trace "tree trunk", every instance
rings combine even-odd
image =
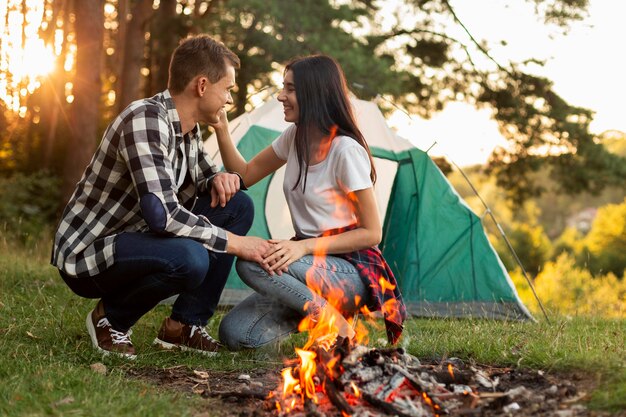
[[[184,33],[176,12],[177,0],[161,0],[155,21],[151,33],[153,41],[152,45],[153,65],[151,69],[154,73],[152,79],[151,93],[154,94],[167,88],[169,65],[171,55],[181,38],[187,34]]]
[[[74,100],[70,108],[70,142],[67,150],[66,161],[63,178],[63,198],[67,201],[86,166],[89,162],[96,147],[98,130],[98,112],[102,86],[101,77],[103,50],[104,18],[104,0],[98,0],[84,1],[78,0],[74,2],[76,19],[75,26],[77,47],[76,66],[76,73],[73,92]]]
[[[127,23],[124,46],[124,56],[122,69],[118,77],[119,81],[117,99],[118,110],[122,111],[128,104],[142,95],[140,81],[141,83],[141,68],[144,61],[145,36],[147,25],[153,14],[152,0],[138,0],[134,5],[131,11],[132,18]]]

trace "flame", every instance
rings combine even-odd
[[[359,295],[353,300],[348,300],[345,289],[340,287],[330,287],[324,274],[325,268],[313,268],[306,273],[306,285],[314,293],[314,301],[305,304],[307,314],[299,324],[298,328],[300,332],[308,331],[308,338],[302,349],[296,348],[296,352],[299,359],[299,366],[283,371],[283,403],[276,409],[291,412],[296,403],[290,402],[295,395],[300,397],[303,401],[307,399],[317,404],[315,377],[319,367],[321,377],[324,381],[318,388],[323,392],[327,378],[334,379],[343,370],[339,362],[341,357],[330,352],[340,336],[350,341],[361,343],[366,340],[368,332],[366,326],[357,320],[357,315],[347,318],[342,315],[342,307],[352,301],[359,307],[363,300]],[[355,203],[355,196],[336,193],[332,193],[327,197],[336,209],[331,216],[341,219],[349,219],[350,223],[354,221],[354,210],[349,208]],[[317,239],[312,255],[314,264],[324,264],[327,260],[329,239]],[[327,152],[337,132],[336,126],[331,129],[330,135],[323,139],[317,152]],[[356,385],[352,383],[353,398],[359,398],[361,394]],[[382,287],[393,290],[393,284],[380,282]],[[367,307],[361,307],[361,313],[372,315]],[[331,268],[327,268],[328,273],[333,273]]]
[[[388,289],[390,292],[394,292],[392,291],[395,290],[396,286],[392,284],[387,280],[383,277],[381,276],[379,279],[379,284],[383,293],[387,291]]]
[[[355,397],[359,398],[361,397],[361,393],[357,386],[356,385],[352,380],[350,383],[350,387],[351,387],[355,396]]]
[[[329,152],[332,141],[336,135],[337,131],[337,125],[331,126],[329,135],[322,138],[319,145],[318,149],[316,153],[316,159],[320,160],[324,159]]]
[[[291,367],[283,369],[281,373],[283,380],[283,396],[286,397],[291,394],[300,392],[299,380],[295,379],[293,376]]]
[[[448,371],[452,378],[453,379],[455,379],[454,373],[453,366],[452,364],[448,364]]]
[[[316,364],[315,359],[317,356],[315,352],[296,348],[296,354],[300,357],[301,363],[299,375],[300,377],[300,385],[302,392],[302,398],[306,397],[313,400],[313,402],[317,404],[317,398],[315,394],[315,387],[313,377],[316,372]]]
[[[396,322],[402,322],[402,319],[400,315],[400,310],[397,305],[398,301],[392,298],[386,301],[382,305],[381,309],[384,315],[390,320]]]

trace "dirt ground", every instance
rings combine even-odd
[[[462,407],[448,411],[448,416],[483,416],[487,417],[506,416],[585,417],[605,417],[609,415],[588,410],[585,403],[595,384],[589,375],[580,373],[558,374],[549,374],[541,371],[494,367],[486,365],[472,364],[473,374],[481,374],[491,381],[497,381],[497,385],[489,388],[476,383],[473,377],[464,382],[474,390],[473,400]],[[165,369],[133,369],[128,372],[129,377],[144,380],[163,389],[176,391],[188,395],[196,395],[206,399],[206,409],[197,410],[193,417],[283,417],[275,408],[275,402],[266,398],[279,386],[281,368],[239,372],[227,372],[204,369],[190,370],[184,366]],[[422,361],[422,368],[437,377],[439,381],[445,383],[446,375],[444,363]],[[389,416],[381,410],[372,408],[360,416]],[[319,416],[340,416],[339,411],[326,409],[323,413],[311,414]],[[307,416],[305,412],[300,412],[300,416]],[[625,411],[618,417],[626,417]]]

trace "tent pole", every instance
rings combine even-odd
[[[532,292],[538,303],[548,324],[551,324],[550,320],[542,303],[538,296],[534,287],[526,271],[514,249],[507,237],[498,221],[496,219],[493,213],[482,198],[465,173],[455,162],[450,159],[452,163],[459,171],[468,183],[475,194],[479,199],[485,208],[487,212],[496,226],[499,232],[504,239],[508,248],[514,257],[515,260],[520,267],[524,277],[531,288]]]

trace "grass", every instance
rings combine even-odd
[[[278,349],[225,355],[208,359],[189,354],[162,352],[152,347],[151,343],[163,317],[168,314],[168,307],[160,306],[140,320],[134,329],[133,340],[138,350],[138,359],[131,363],[114,358],[104,359],[93,350],[84,327],[84,317],[96,302],[74,296],[58,276],[56,270],[47,264],[47,248],[13,249],[5,242],[0,242],[0,382],[0,416],[77,415],[191,416],[207,411],[209,402],[201,397],[175,392],[126,377],[128,369],[165,368],[182,365],[192,369],[243,370],[262,367],[278,367],[284,357],[293,357],[293,347],[303,343],[303,336],[294,336]],[[594,392],[589,406],[598,410],[615,412],[626,409],[626,368],[625,359],[626,320],[608,320],[596,317],[553,318],[552,322],[524,323],[481,320],[445,320],[411,319],[408,323],[401,343],[411,353],[421,358],[457,357],[490,365],[532,368],[552,372],[577,372],[597,381],[598,389]],[[107,367],[106,375],[94,372],[89,365],[102,361]],[[372,328],[372,344],[377,344],[384,332]],[[210,322],[209,331],[215,336],[219,317]]]

